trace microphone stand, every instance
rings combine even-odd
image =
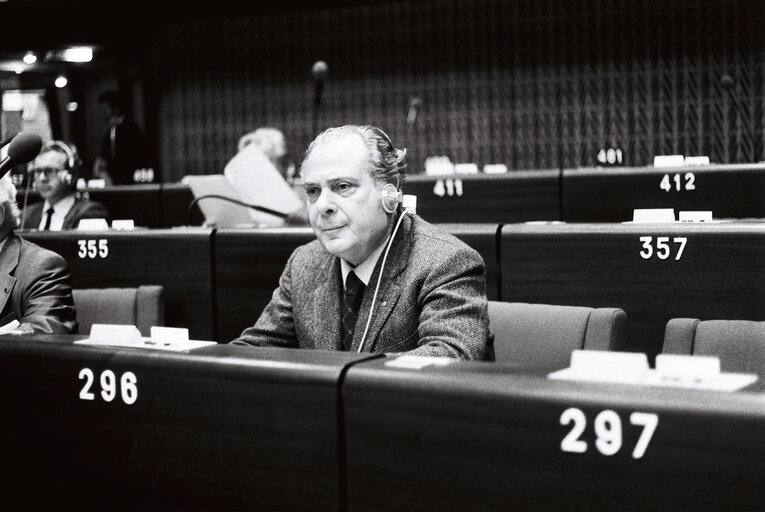
[[[187,214],[188,224],[191,225],[191,219],[193,207],[201,200],[210,198],[224,200],[262,212],[286,219],[290,216],[289,215],[272,209],[247,203],[225,196],[214,194],[208,194],[196,198],[190,203]]]

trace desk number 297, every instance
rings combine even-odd
[[[595,444],[596,448],[602,455],[609,456],[615,455],[622,448],[622,428],[620,416],[614,410],[603,410],[594,419],[594,429],[596,437]],[[565,410],[561,415],[560,420],[561,425],[573,424],[570,430],[561,442],[561,450],[565,452],[578,453],[585,453],[588,447],[586,441],[579,439],[586,427],[587,422],[584,412],[580,409],[574,407]],[[639,459],[644,455],[658,423],[658,416],[652,413],[634,412],[630,416],[630,424],[643,427],[641,433],[632,453],[632,458]]]

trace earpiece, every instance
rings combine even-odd
[[[74,178],[73,176],[76,172],[76,168],[78,164],[78,158],[74,150],[70,146],[63,142],[55,140],[50,140],[47,145],[48,148],[55,148],[64,153],[67,159],[67,167],[66,172],[60,173],[60,177],[67,185],[71,185]]]
[[[384,211],[388,213],[394,213],[398,206],[398,204],[402,202],[403,196],[402,192],[396,188],[396,186],[391,183],[387,183],[381,191],[381,200]]]

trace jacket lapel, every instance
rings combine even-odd
[[[382,269],[382,262],[386,252],[382,253],[373,272],[363,298],[357,323],[354,332],[354,337],[351,351],[358,351],[371,312],[372,318],[364,342],[363,351],[373,351],[380,333],[385,325],[399,298],[402,290],[403,282],[402,272],[407,266],[411,249],[411,217],[406,216],[402,221],[385,262],[385,268]],[[376,299],[373,306],[372,301],[377,284],[381,269],[383,273]]]
[[[311,326],[312,340],[315,348],[330,350],[342,350],[342,331],[340,297],[340,279],[339,260],[335,257],[328,254],[318,269],[319,273],[312,289],[309,293],[311,300],[309,324]]]
[[[0,311],[3,311],[9,299],[17,279],[11,275],[18,264],[20,253],[21,240],[15,234],[10,233],[0,253]]]

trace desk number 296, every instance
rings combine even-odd
[[[603,410],[594,419],[594,429],[596,437],[595,444],[596,448],[602,455],[609,456],[615,455],[622,448],[622,428],[620,416],[614,410]],[[565,452],[578,453],[585,453],[588,447],[587,442],[579,438],[586,428],[587,421],[584,412],[580,409],[572,407],[564,411],[560,418],[560,425],[573,424],[571,429],[561,442],[561,450]],[[634,412],[630,416],[630,424],[644,427],[632,452],[632,458],[639,459],[644,455],[654,432],[658,424],[658,416],[652,413]]]
[[[117,378],[113,371],[107,369],[101,372],[99,379],[100,387],[100,396],[106,402],[112,402],[117,396],[118,389],[123,402],[128,405],[132,405],[138,398],[137,378],[134,373],[129,371],[122,374],[118,383]],[[81,368],[78,378],[85,381],[80,391],[79,396],[80,400],[94,400],[96,396],[91,390],[95,380],[93,371],[89,368]]]

